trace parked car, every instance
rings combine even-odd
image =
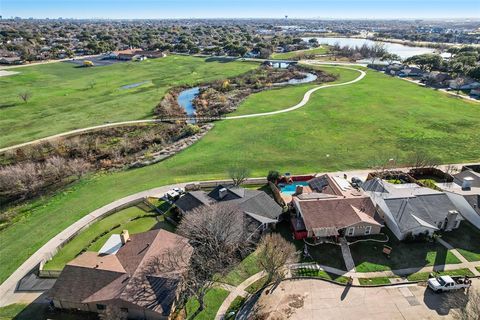
[[[471,286],[471,280],[467,277],[459,277],[443,276],[433,278],[428,279],[428,285],[434,292],[439,293],[446,291],[450,291],[467,288]]]

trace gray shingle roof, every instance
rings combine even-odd
[[[175,205],[183,211],[188,212],[202,205],[208,205],[218,203],[226,203],[238,206],[242,211],[251,213],[271,219],[277,220],[283,211],[281,206],[276,203],[274,199],[264,192],[257,190],[252,190],[238,187],[232,188],[227,188],[227,195],[220,199],[219,190],[225,187],[223,186],[217,186],[215,189],[208,193],[201,191],[190,192],[185,195],[175,202]]]
[[[404,198],[389,198],[385,199],[385,203],[396,220],[399,227],[402,231],[406,231],[421,225],[421,224],[415,217],[419,218],[424,221],[433,226],[436,227],[436,222],[444,220],[449,211],[457,209],[446,194],[440,193],[441,194],[419,195],[414,197]]]

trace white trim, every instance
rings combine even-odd
[[[370,226],[366,226],[365,229],[365,235],[370,235],[371,233],[372,227]]]
[[[355,233],[355,227],[349,227],[347,230],[347,236],[353,236]]]

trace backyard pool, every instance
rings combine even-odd
[[[280,185],[280,191],[285,194],[291,195],[295,194],[296,188],[298,186],[307,186],[309,182],[305,181],[294,181],[294,182],[290,184]]]

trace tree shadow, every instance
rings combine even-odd
[[[341,301],[345,300],[345,298],[346,298],[351,287],[351,284],[347,284],[344,289],[341,295]]]
[[[434,310],[440,315],[444,316],[449,314],[452,309],[463,309],[467,306],[468,298],[467,291],[460,290],[455,292],[435,293],[430,289],[425,290],[423,300],[425,304],[429,309]]]

